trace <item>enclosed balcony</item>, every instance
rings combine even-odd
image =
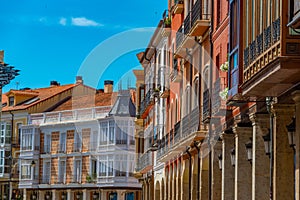
[[[191,28],[189,34],[191,36],[203,36],[205,32],[209,29],[210,25],[210,15],[208,12],[208,5],[204,5],[203,2],[203,0],[197,0],[195,4],[193,5],[191,13]]]
[[[174,4],[172,8],[172,13],[175,14],[181,14],[183,12],[184,8],[184,1],[182,0],[175,0]]]
[[[285,25],[281,23],[282,18],[279,18],[272,22],[270,26],[266,27],[262,33],[258,35],[250,45],[244,49],[244,55],[243,59],[244,63],[243,74],[243,82],[242,86],[243,91],[243,95],[248,96],[262,97],[269,96],[278,96],[290,88],[295,84],[300,81],[299,75],[300,71],[299,67],[300,63],[300,56],[299,40],[294,40],[287,38],[282,38],[281,33],[283,30],[280,29],[286,29]]]

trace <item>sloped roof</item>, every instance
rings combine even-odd
[[[57,107],[52,111],[56,111],[71,110],[78,109],[87,108],[103,106],[109,106],[113,105],[114,100],[116,95],[116,93],[95,93],[95,94],[79,96],[73,96],[68,100]]]
[[[69,84],[65,85],[53,86],[50,87],[34,89],[22,90],[11,90],[8,92],[2,95],[2,106],[4,103],[8,103],[8,100],[7,95],[11,94],[12,93],[15,95],[31,95],[38,98],[38,100],[28,104],[27,105],[26,101],[20,104],[13,106],[3,106],[2,111],[6,111],[23,110],[46,100],[65,91],[73,88],[80,84]]]
[[[135,117],[136,115],[136,109],[131,97],[132,97],[132,92],[129,90],[122,90],[124,91],[119,91],[117,99],[109,113],[110,116],[126,116]]]

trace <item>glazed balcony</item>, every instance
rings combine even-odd
[[[174,4],[172,8],[172,13],[175,14],[181,14],[183,12],[184,8],[184,1],[182,0],[175,0]]]
[[[243,83],[241,87],[243,90],[243,95],[248,96],[256,96],[260,97],[271,96],[278,96],[290,88],[296,83],[300,81],[299,75],[300,71],[299,67],[300,61],[299,39],[287,38],[282,38],[281,33],[282,29],[286,29],[285,24],[281,24],[283,19],[279,18],[272,22],[270,26],[266,27],[262,33],[256,36],[255,40],[250,45],[244,49],[243,62]]]
[[[155,94],[156,91],[154,89],[150,88],[147,93],[145,97],[142,101],[140,107],[140,117],[143,119],[145,119],[147,116],[150,110],[154,104]]]
[[[204,6],[202,0],[197,0],[195,4],[193,5],[191,13],[191,26],[189,34],[191,36],[203,36],[205,32],[209,29],[210,25],[210,14],[208,14],[208,10],[207,6],[208,5]]]
[[[139,157],[137,162],[136,171],[141,173],[145,173],[151,169],[152,168],[152,164],[153,158],[152,153],[153,152],[149,151],[147,152],[146,152]]]

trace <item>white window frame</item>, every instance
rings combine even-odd
[[[0,149],[0,169],[3,169],[1,170],[0,171],[0,177],[3,177],[5,168],[5,150],[4,149]]]
[[[73,182],[80,183],[81,183],[82,169],[82,160],[81,156],[79,159],[79,157],[75,157],[73,163]],[[77,167],[77,162],[79,162],[79,170]]]
[[[62,152],[66,152],[66,148],[67,138],[67,133],[65,132],[60,132],[59,139],[59,151]],[[63,141],[62,137],[63,139],[62,135],[65,135],[65,141]]]
[[[46,175],[47,177],[49,180],[48,179],[48,184],[50,184],[51,180],[51,159],[44,159],[43,162],[43,177],[42,177],[44,182],[46,182]],[[50,163],[50,170],[46,168],[46,163]]]
[[[80,131],[76,131],[75,129],[74,136],[74,148],[76,152],[81,152],[82,150],[82,132]]]
[[[65,183],[66,181],[66,167],[67,165],[66,158],[59,158],[58,163],[58,179],[57,181],[61,183],[62,182]],[[64,173],[65,174],[62,174],[61,166],[61,162],[65,162]],[[61,177],[63,176],[63,180],[61,182]]]
[[[21,179],[24,180],[33,180],[34,170],[33,172],[34,168],[31,164],[31,160],[22,160],[21,165],[21,171],[20,169],[21,175]],[[23,171],[23,167],[26,167],[26,170],[24,170],[28,173],[24,174]],[[23,178],[24,175],[28,177]]]
[[[101,121],[100,124],[100,136],[99,145],[107,145],[108,141],[108,121]]]
[[[47,153],[51,153],[51,134],[50,133],[46,133],[44,136],[44,152]]]
[[[34,140],[35,132],[35,128],[29,127],[25,127],[27,128],[22,128],[21,135],[21,150],[24,151],[32,151],[34,148]]]

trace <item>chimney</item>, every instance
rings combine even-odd
[[[50,86],[59,86],[60,85],[57,81],[53,80],[54,81],[50,81]]]
[[[104,83],[104,93],[112,93],[113,91],[113,81],[111,80],[105,80]]]
[[[76,84],[80,83],[83,84],[83,80],[82,76],[76,76]]]
[[[4,51],[2,50],[0,50],[0,63],[3,63],[4,61]]]

